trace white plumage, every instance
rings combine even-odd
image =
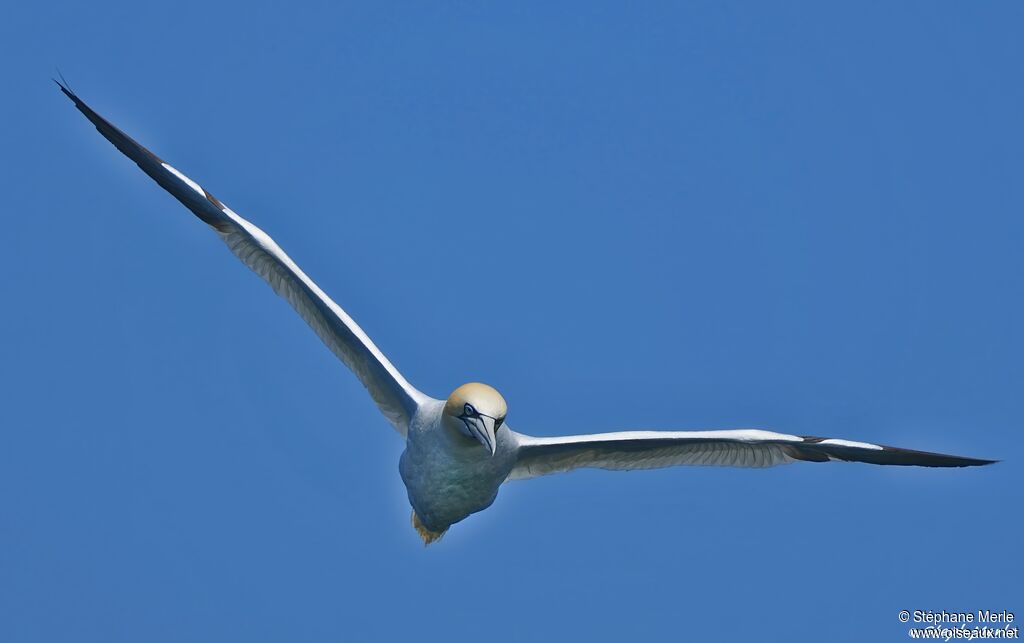
[[[877,464],[958,467],[988,464],[994,461],[916,451],[842,439],[799,436],[754,429],[707,431],[635,431],[559,437],[534,437],[514,432],[504,424],[508,406],[497,390],[478,382],[460,386],[443,401],[422,394],[406,380],[347,313],[325,294],[266,233],[234,212],[197,183],[150,152],[93,111],[61,82],[58,86],[109,141],[217,233],[236,256],[288,301],[333,353],[356,374],[386,418],[407,441],[399,467],[414,513],[412,522],[427,544],[436,540],[454,523],[491,505],[505,480],[524,479],[586,467],[620,470],[689,465],[766,467],[795,462],[857,461]]]

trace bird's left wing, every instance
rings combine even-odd
[[[95,126],[100,133],[139,166],[142,170],[216,232],[238,258],[261,277],[295,309],[339,359],[355,373],[386,417],[403,436],[419,405],[429,398],[412,386],[398,371],[347,313],[318,287],[265,232],[234,212],[194,181],[156,156],[94,111],[63,84],[57,82],[62,91]]]
[[[709,431],[635,431],[545,438],[517,434],[517,461],[508,479],[524,479],[582,468],[598,468],[616,470],[650,469],[681,465],[707,465],[749,467],[767,467],[799,461],[819,462],[848,461],[887,465],[910,465],[934,467],[962,467],[989,464],[995,461],[918,451],[841,439],[799,436],[754,429]]]

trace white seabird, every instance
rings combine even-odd
[[[492,505],[502,483],[587,467],[617,470],[648,469],[680,465],[766,467],[798,461],[814,462],[849,461],[888,465],[911,465],[931,467],[963,467],[989,464],[995,461],[911,450],[842,439],[800,436],[755,429],[703,431],[634,431],[558,437],[534,437],[512,431],[505,423],[507,404],[497,390],[481,382],[458,386],[445,401],[431,398],[413,387],[381,352],[351,317],[315,284],[266,233],[234,212],[193,180],[169,165],[96,113],[61,82],[56,83],[102,135],[220,236],[232,252],[290,303],[338,358],[356,374],[384,415],[407,442],[398,466],[413,510],[412,523],[427,545],[441,537],[451,525]]]

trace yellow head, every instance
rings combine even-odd
[[[443,419],[448,425],[464,435],[477,439],[493,456],[497,445],[497,433],[503,423],[507,413],[507,405],[504,399],[493,387],[480,383],[468,383],[459,387],[448,397],[443,412]]]

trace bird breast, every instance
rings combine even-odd
[[[514,463],[514,442],[506,429],[499,434],[496,452],[493,456],[476,442],[452,433],[441,425],[440,412],[425,422],[414,422],[408,433],[406,448],[400,460],[400,473],[406,486],[410,503],[424,524],[432,530],[440,531],[474,513],[486,508],[493,503],[499,487],[509,474]]]

